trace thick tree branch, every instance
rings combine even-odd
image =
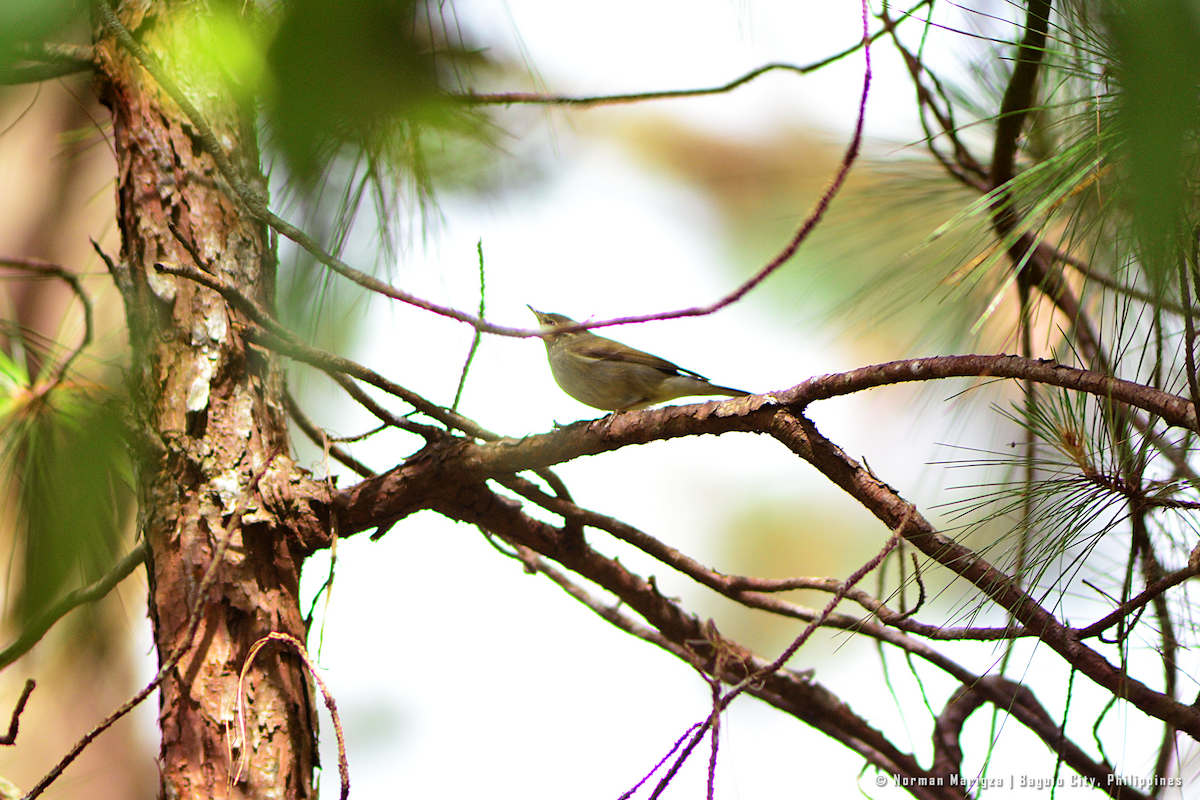
[[[652,583],[627,570],[619,561],[603,556],[564,531],[524,515],[516,501],[499,496],[480,483],[433,502],[432,509],[450,518],[471,523],[513,544],[530,548],[611,592],[671,642],[693,654],[689,661],[703,669],[712,644],[701,621],[681,608],[677,602],[663,596]],[[932,777],[908,754],[902,752],[828,690],[786,669],[766,676],[747,691],[838,740],[887,773]],[[721,640],[723,674],[716,676],[727,682],[736,683],[770,664],[731,640]],[[963,795],[952,787],[936,787],[918,797],[962,799]]]
[[[928,556],[970,582],[987,598],[1010,613],[1076,669],[1113,694],[1124,698],[1147,714],[1172,724],[1200,740],[1200,709],[1184,705],[1134,679],[1081,642],[1075,632],[1062,624],[1004,574],[977,554],[937,531],[922,517],[917,514],[907,528],[906,538]],[[822,436],[807,419],[782,413],[773,419],[772,434],[854,498],[889,527],[897,525],[911,507],[890,488]]]
[[[1127,786],[1112,782],[1113,771],[1110,765],[1093,761],[1079,746],[1064,737],[1054,720],[1028,688],[998,675],[989,675],[961,687],[948,699],[942,712],[936,719],[933,737],[934,761],[933,771],[939,773],[959,773],[963,756],[959,740],[963,726],[972,713],[986,702],[1014,717],[1038,736],[1051,750],[1060,754],[1064,762],[1096,788],[1119,800],[1146,800],[1147,796]]]
[[[762,432],[771,430],[780,406],[802,409],[812,402],[892,384],[959,377],[998,377],[1029,380],[1088,393],[1126,403],[1150,411],[1171,424],[1196,430],[1196,416],[1190,403],[1183,398],[1099,373],[1069,367],[1052,362],[1011,356],[968,355],[906,360],[816,377],[781,392],[689,406],[672,406],[611,415],[596,421],[575,423],[550,433],[479,443],[455,439],[427,447],[393,470],[340,491],[335,499],[343,535],[392,523],[469,484],[565,462],[583,455],[594,455],[634,444],[701,434],[719,434],[733,431]]]

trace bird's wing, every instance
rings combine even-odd
[[[588,340],[572,343],[572,349],[579,355],[584,357],[615,362],[634,363],[653,367],[668,374],[683,374],[705,381],[709,380],[695,372],[682,367],[674,363],[653,355],[599,336],[592,335]]]

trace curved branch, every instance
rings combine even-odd
[[[1196,414],[1188,400],[1146,386],[1050,362],[1011,356],[964,355],[899,361],[813,378],[781,392],[685,406],[672,406],[615,414],[595,421],[575,423],[553,432],[487,442],[452,439],[433,445],[392,470],[342,490],[335,497],[343,536],[394,522],[465,485],[561,463],[582,456],[612,451],[629,445],[701,434],[719,434],[734,431],[772,431],[784,406],[802,410],[812,402],[891,384],[959,377],[985,377],[1022,378],[1109,398],[1153,412],[1171,424],[1196,430]]]
[[[1199,432],[1195,408],[1187,399],[1140,384],[1112,377],[1100,372],[1075,368],[1044,359],[1029,359],[1013,355],[961,355],[896,361],[845,372],[815,377],[785,392],[774,395],[781,403],[802,408],[810,402],[890,384],[957,377],[986,377],[1022,379],[1082,392],[1118,401],[1155,414],[1171,425]]]
[[[1113,775],[1111,766],[1093,761],[1078,745],[1062,736],[1062,731],[1029,688],[998,675],[988,675],[973,683],[962,685],[948,700],[941,714],[937,717],[933,735],[934,771],[940,773],[956,773],[961,769],[962,754],[959,739],[963,725],[972,713],[987,702],[1014,717],[1043,741],[1051,750],[1061,754],[1064,761],[1093,787],[1121,800],[1147,800],[1146,795],[1111,780]]]
[[[21,631],[17,638],[0,652],[0,670],[4,669],[30,650],[56,622],[72,610],[83,604],[97,601],[103,597],[137,568],[145,563],[148,551],[145,541],[140,541],[101,578],[88,586],[74,590],[46,609]]]
[[[57,264],[32,258],[1,257],[0,266],[24,271],[43,276],[57,278],[65,282],[79,300],[83,308],[85,328],[83,336],[79,344],[58,367],[53,383],[56,385],[62,381],[68,369],[81,352],[89,346],[94,336],[93,307],[89,297],[83,290],[78,276]]]
[[[830,614],[824,622],[824,626],[857,632],[887,642],[927,660],[963,682],[971,682],[960,668],[906,633],[932,640],[959,641],[996,641],[1033,636],[1032,632],[1019,626],[1000,628],[954,628],[917,622],[907,614],[895,611],[863,589],[847,586],[833,578],[797,578],[774,580],[722,574],[627,523],[546,494],[529,481],[517,476],[501,476],[497,482],[529,500],[569,521],[607,532],[714,591],[740,604],[786,617],[810,622],[820,617],[822,612],[773,596],[777,592],[804,589],[833,593],[839,592],[877,617],[880,623],[844,614]]]
[[[238,744],[240,750],[238,768],[233,781],[238,782],[250,750],[247,746],[247,738],[245,717],[246,695],[244,688],[245,678],[257,654],[271,641],[282,643],[295,650],[320,690],[333,724],[337,745],[338,768],[341,788],[339,800],[348,800],[350,781],[343,729],[337,706],[332,694],[327,687],[303,642],[288,633],[273,631],[254,643],[247,654],[239,675],[237,705],[240,738]]]
[[[1182,583],[1190,578],[1200,575],[1200,564],[1195,564],[1171,573],[1152,583],[1135,597],[1121,604],[1106,616],[1088,626],[1074,630],[1074,635],[1082,640],[1096,636],[1115,625],[1134,611],[1138,610],[1162,595],[1167,590]]]

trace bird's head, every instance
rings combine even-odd
[[[560,314],[540,311],[528,305],[527,306],[535,316],[539,324],[544,327],[554,328],[577,324],[575,320]],[[555,334],[551,334],[543,337],[544,341],[548,344],[559,337]]]

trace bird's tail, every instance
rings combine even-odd
[[[753,393],[728,387],[720,386],[706,382],[707,390],[704,394],[718,395],[722,395],[734,397],[741,396],[748,396]]]

